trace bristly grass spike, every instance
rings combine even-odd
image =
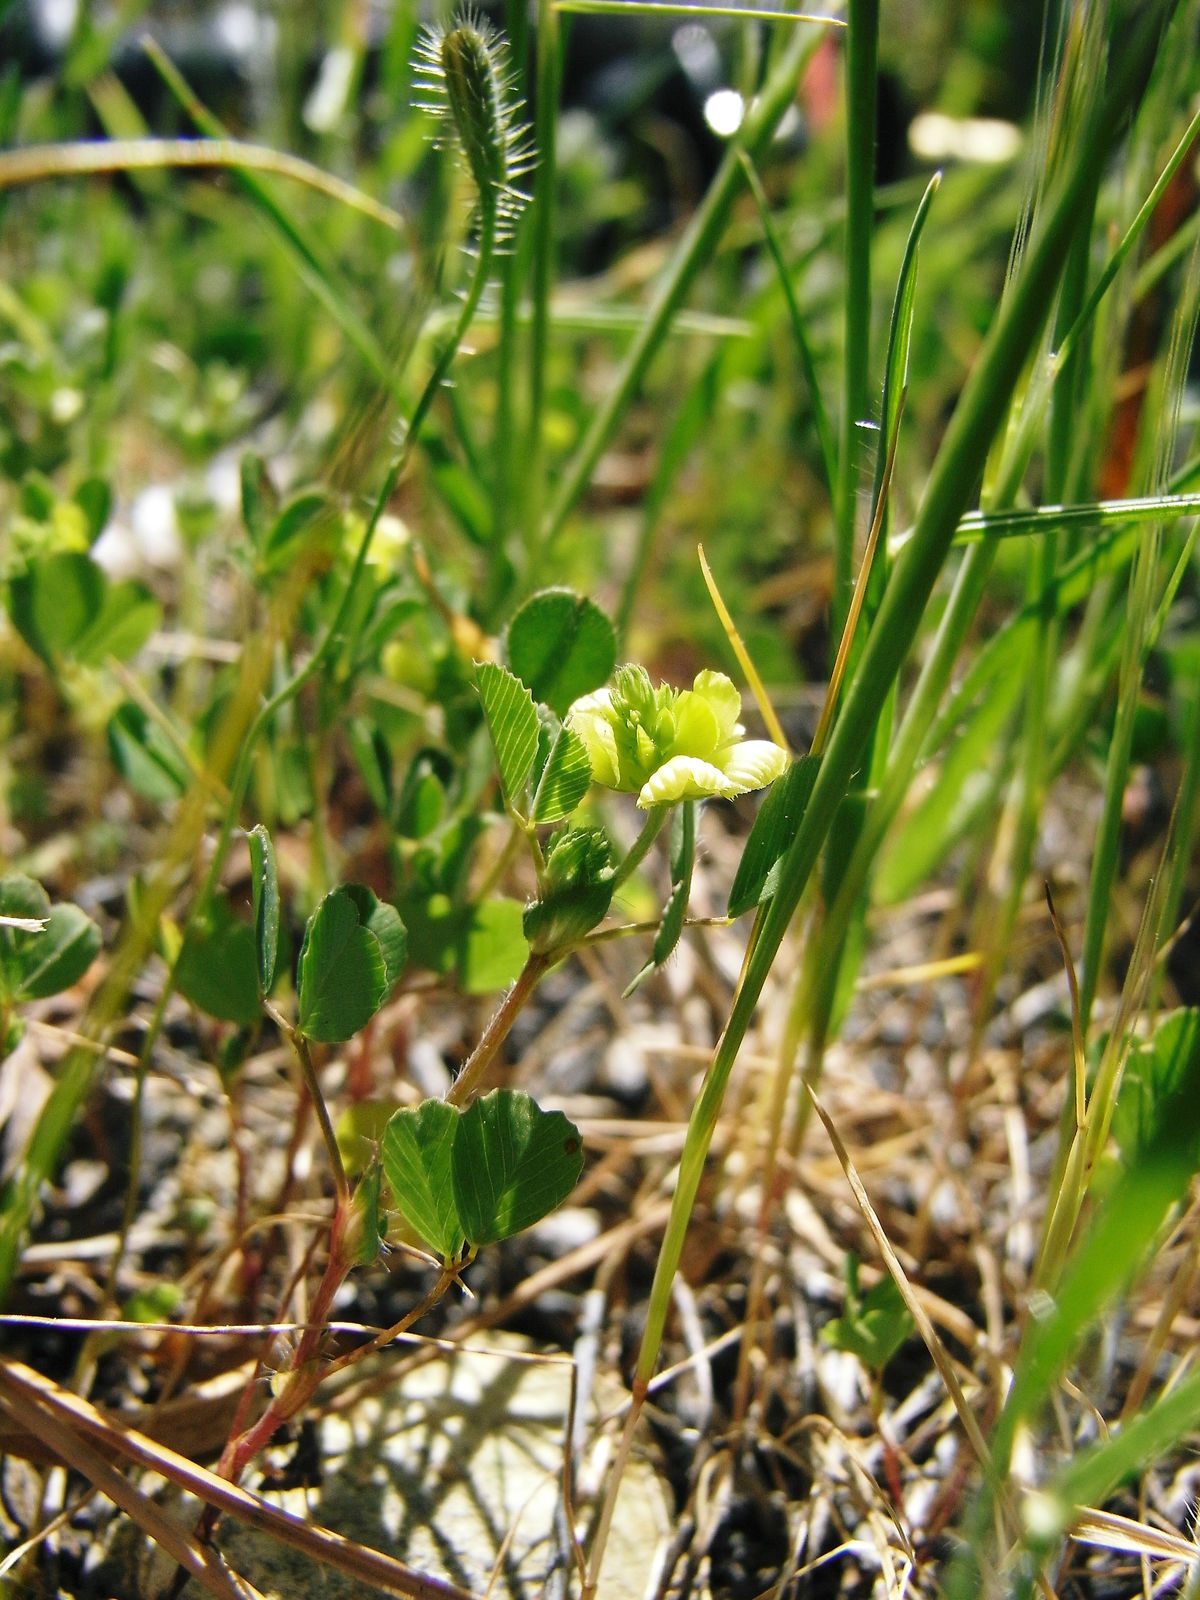
[[[533,168],[536,154],[517,89],[506,40],[482,15],[470,8],[461,11],[448,27],[422,30],[414,55],[416,107],[442,117],[467,164],[478,193],[481,228],[494,230],[498,247],[510,241],[514,226],[530,196],[518,186]]]

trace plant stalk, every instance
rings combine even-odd
[[[871,313],[871,242],[873,226],[879,0],[849,0],[845,71],[846,75],[847,207],[844,261],[844,335],[841,433],[835,505],[836,533],[830,631],[832,640],[842,640],[853,584],[857,497],[863,426],[868,420]]]
[[[500,1048],[540,979],[551,963],[551,957],[544,954],[531,953],[519,975],[490,1021],[474,1050],[444,1097],[447,1104],[462,1107],[473,1098]]]
[[[1094,110],[1072,151],[1072,160],[1045,210],[1008,299],[1003,303],[955,410],[928,484],[912,540],[899,557],[818,771],[807,809],[780,864],[778,889],[760,917],[758,935],[746,963],[734,1003],[689,1120],[671,1212],[658,1260],[626,1424],[630,1437],[658,1360],[674,1278],[729,1076],[770,969],[886,699],[907,656],[962,515],[974,493],[989,450],[1048,315],[1079,206],[1094,185],[1132,106],[1138,101],[1154,58],[1161,8],[1147,8],[1124,34],[1108,93]],[[615,1473],[610,1477],[600,1528],[609,1527],[618,1485]],[[598,1574],[603,1551],[593,1550],[590,1574]]]

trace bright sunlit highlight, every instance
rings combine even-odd
[[[1000,164],[1013,159],[1021,146],[1021,132],[1015,125],[1004,120],[987,118],[956,118],[937,112],[928,111],[917,114],[909,127],[909,144],[913,154],[920,159],[935,162],[954,160],[982,164]]]
[[[721,138],[731,137],[740,127],[745,114],[745,100],[739,92],[730,88],[722,88],[709,95],[704,104],[704,118],[709,127]]]

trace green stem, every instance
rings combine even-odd
[[[439,1302],[452,1284],[458,1280],[460,1268],[448,1268],[443,1269],[425,1296],[400,1320],[375,1336],[370,1341],[332,1360],[329,1365],[329,1372],[339,1372],[357,1364],[367,1357],[397,1339]]]
[[[861,426],[867,418],[871,311],[871,238],[873,223],[879,0],[849,0],[846,60],[847,211],[844,265],[844,371],[839,468],[835,500],[836,535],[831,613],[831,638],[835,651],[840,640],[853,586],[857,490],[862,449]]]
[[[448,1104],[462,1106],[472,1099],[505,1039],[544,973],[566,951],[561,949],[550,953],[531,953],[522,971],[488,1024],[476,1047],[444,1098]],[[670,806],[652,807],[641,831],[618,869],[613,881],[614,892],[633,872],[645,856],[670,814]]]
[[[264,1009],[288,1039],[295,1051],[326,1149],[334,1180],[336,1198],[339,1209],[350,1200],[350,1188],[333,1127],[312,1059],[307,1037],[290,1023],[270,1002],[264,1002]]]
[[[744,150],[755,161],[764,153],[782,116],[793,103],[798,77],[826,31],[822,26],[799,24],[747,117],[738,139],[730,146],[700,206],[686,230],[609,393],[585,433],[544,518],[530,554],[530,573],[535,576],[590,480],[595,465],[610,442],[699,271],[714,251],[744,178],[740,152]]]
[[[650,808],[641,831],[617,870],[612,883],[614,893],[629,879],[645,857],[670,815],[671,807],[667,805],[658,805]]]

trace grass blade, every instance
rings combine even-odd
[[[1146,12],[1124,44],[1109,93],[1098,106],[1023,261],[1023,265],[958,404],[931,477],[912,542],[898,562],[863,657],[826,750],[798,830],[782,862],[779,887],[763,917],[727,1026],[704,1080],[688,1128],[670,1220],[660,1256],[636,1376],[642,1394],[656,1364],[673,1278],[729,1075],[769,971],[885,699],[906,656],[964,510],[1029,355],[1043,329],[1081,199],[1090,189],[1141,90],[1152,61],[1161,9]]]
[[[332,268],[315,243],[253,173],[245,167],[235,166],[233,172],[240,186],[272,226],[293,258],[301,277],[337,323],[376,376],[391,391],[397,382],[394,366],[379,345],[373,333],[348,300]],[[228,141],[230,136],[221,122],[201,103],[155,39],[144,37],[142,45],[170,90],[209,140]]]
[[[785,299],[808,389],[831,503],[836,504],[838,491],[838,456],[831,423],[824,401],[807,333],[792,281],[770,213],[768,201],[755,167],[745,151],[740,154],[748,185],[757,205],[764,235]]]
[[[740,149],[754,159],[765,149],[786,109],[792,104],[798,77],[824,35],[820,27],[800,27],[772,70],[735,143],[729,148],[702,202],[684,234],[607,397],[594,416],[569,465],[546,514],[531,559],[531,573],[535,577],[590,479],[595,465],[612,438],[699,271],[711,255],[723,230],[742,178]]]
[[[844,323],[842,412],[839,466],[835,504],[834,570],[830,624],[832,641],[839,641],[842,635],[853,584],[857,491],[862,450],[861,429],[867,417],[871,318],[871,241],[874,219],[874,182],[879,0],[849,0],[846,63],[847,98],[846,117],[847,152]]]

